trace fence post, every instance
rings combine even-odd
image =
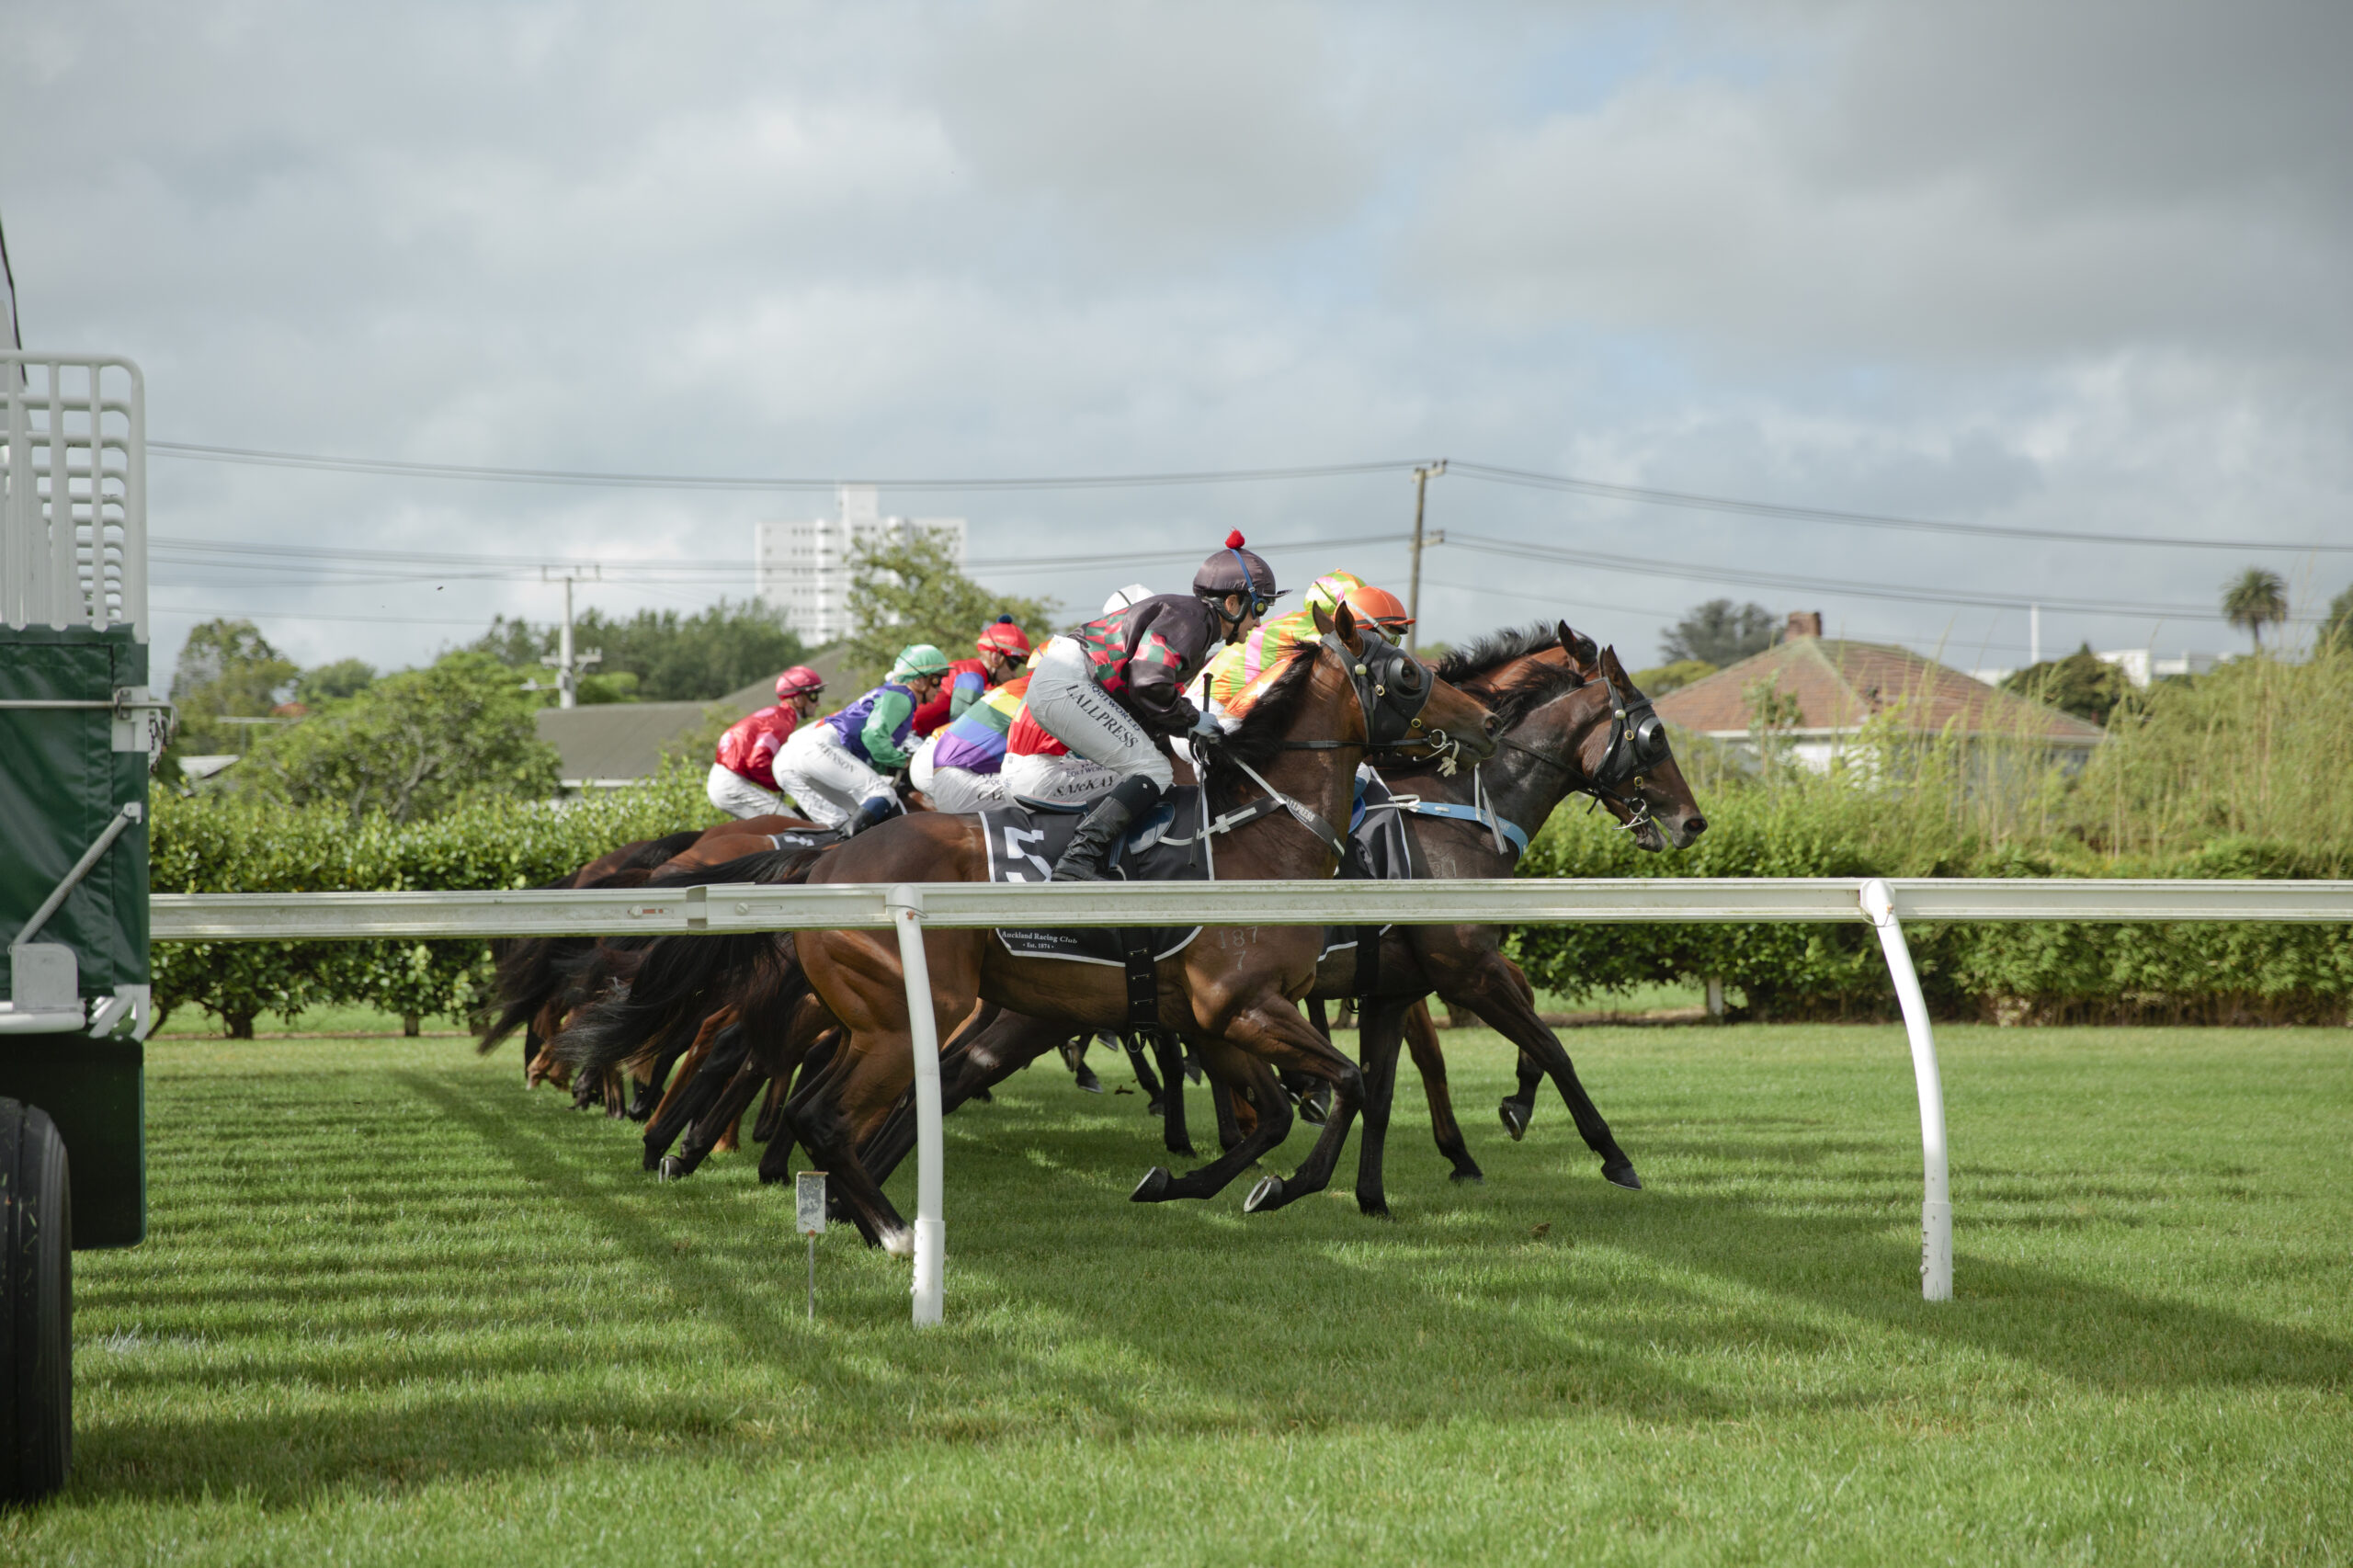
[[[1895,987],[1905,1023],[1914,1065],[1920,1112],[1924,1156],[1924,1199],[1922,1207],[1922,1295],[1928,1301],[1950,1301],[1952,1290],[1951,1216],[1945,1116],[1940,1076],[1928,1014],[1906,943],[1893,910],[1892,891],[1884,880],[1867,880],[1860,891],[1860,904],[1875,926]]]
[[[915,887],[900,883],[891,889],[885,898],[896,931],[909,1010],[917,1129],[917,1188],[913,1282],[913,1322],[917,1327],[940,1324],[944,1312],[944,1215],[943,1142],[938,1033],[923,938],[921,893]]]

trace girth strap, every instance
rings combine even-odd
[[[1137,1034],[1159,1028],[1159,1000],[1151,930],[1145,928],[1118,928],[1117,936],[1123,960],[1127,994],[1127,1029]]]

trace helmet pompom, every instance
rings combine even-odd
[[[1002,625],[1011,625],[1015,623],[1015,618],[1008,613],[1003,613],[996,619],[995,624]]]
[[[1245,544],[1245,540],[1239,529],[1230,531],[1224,542],[1226,549],[1240,549]]]

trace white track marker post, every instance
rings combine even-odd
[[[797,1174],[795,1187],[797,1226],[808,1240],[808,1319],[813,1324],[816,1278],[816,1239],[826,1230],[826,1172],[804,1171]]]
[[[892,887],[885,899],[896,930],[909,1007],[917,1129],[917,1191],[913,1280],[913,1322],[917,1327],[940,1324],[944,1312],[944,1220],[943,1140],[938,1035],[923,940],[921,893],[915,886],[902,884]]]
[[[1941,1081],[1927,1010],[1906,943],[1893,909],[1892,890],[1884,880],[1867,880],[1860,891],[1860,904],[1875,926],[1896,989],[1909,1040],[1920,1110],[1924,1155],[1924,1199],[1922,1207],[1922,1295],[1927,1301],[1949,1301],[1952,1293],[1951,1210],[1949,1199],[1946,1124]]]

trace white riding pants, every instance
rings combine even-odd
[[[1032,677],[1025,699],[1029,712],[1044,730],[1071,749],[1070,757],[1008,757],[1006,767],[1008,783],[1017,795],[1067,803],[1099,794],[1127,777],[1147,777],[1165,791],[1173,783],[1173,766],[1130,715],[1094,681],[1086,654],[1075,641],[1059,635],[1049,643]],[[1092,775],[1078,764],[1095,765]],[[1028,765],[1016,774],[1016,763]]]
[[[957,767],[939,767],[934,762],[934,751],[941,731],[926,740],[912,757],[909,781],[930,799],[935,811],[954,814],[967,814],[1003,808],[1011,802],[1011,795],[1001,774],[987,774]]]
[[[787,741],[771,767],[781,787],[799,804],[802,817],[825,828],[836,828],[847,823],[869,796],[889,793],[889,780],[846,747],[832,725],[810,722],[797,729]]]
[[[739,820],[763,815],[786,814],[783,798],[715,762],[708,774],[706,790],[708,799],[714,807]]]

